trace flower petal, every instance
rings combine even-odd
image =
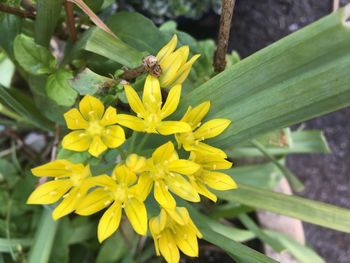
[[[75,213],[85,216],[91,215],[103,209],[113,202],[112,201],[112,196],[110,192],[105,190],[106,189],[99,188],[94,190],[85,196],[79,203],[76,209]]]
[[[213,154],[205,154],[198,152],[191,152],[190,156],[190,160],[191,160],[199,164],[206,170],[218,170],[229,169],[232,167],[232,163],[219,155]]]
[[[121,217],[122,208],[120,202],[115,201],[106,211],[101,218],[98,225],[98,239],[100,243],[102,242],[113,234],[118,228],[120,223]]]
[[[158,132],[163,135],[169,135],[177,133],[190,132],[191,130],[191,128],[189,124],[185,122],[177,121],[162,121],[157,129]]]
[[[56,220],[74,211],[76,207],[79,202],[81,197],[80,193],[79,188],[75,187],[73,187],[68,193],[63,196],[63,200],[62,201],[54,210],[52,216],[54,220]]]
[[[187,160],[182,159],[178,159],[178,160],[171,161],[167,166],[167,169],[168,167],[169,171],[176,172],[181,174],[190,175],[196,172],[200,169],[200,165],[194,162]]]
[[[118,165],[114,170],[112,176],[119,184],[123,184],[127,186],[131,185],[136,182],[137,178],[136,174],[129,169],[124,165]]]
[[[123,126],[139,132],[144,132],[146,128],[144,120],[141,119],[135,116],[124,114],[118,114],[118,123]]]
[[[137,154],[131,154],[127,156],[126,162],[126,166],[131,170],[136,173],[140,173],[143,172],[146,164],[146,158],[142,156],[138,156]]]
[[[207,122],[202,125],[194,132],[195,138],[202,140],[215,137],[222,133],[226,128],[230,125],[231,121],[227,119],[214,119]]]
[[[207,101],[200,104],[194,108],[189,107],[186,113],[181,120],[182,121],[184,121],[190,124],[193,130],[199,126],[202,120],[206,115],[209,111],[210,107],[210,101]]]
[[[189,146],[184,145],[184,147],[186,150],[187,151],[191,151],[198,152],[202,154],[213,154],[219,156],[223,158],[227,158],[227,157],[226,153],[222,150],[220,149],[209,145],[201,142],[197,143],[197,144]]]
[[[94,136],[89,148],[88,152],[92,155],[92,156],[97,157],[103,152],[107,149],[107,147],[102,140],[100,136]]]
[[[54,203],[60,199],[72,186],[72,182],[69,180],[53,180],[55,181],[50,181],[43,184],[38,187],[32,192],[27,201],[27,204],[50,204]]]
[[[124,87],[126,96],[127,96],[128,101],[131,108],[138,116],[145,118],[146,114],[146,112],[145,108],[136,91],[129,85],[125,85]]]
[[[171,231],[171,230],[167,228],[167,229],[164,230],[159,238],[159,248],[160,252],[167,262],[172,263],[178,263],[180,259],[180,254],[178,248],[177,248],[175,239],[174,235]]]
[[[172,86],[176,85],[181,84],[185,81],[189,74],[191,70],[193,63],[201,56],[197,54],[198,55],[194,55],[185,65],[183,65],[177,73],[174,79],[175,80],[174,82],[169,85]]]
[[[154,164],[160,164],[164,162],[170,160],[173,155],[175,151],[173,143],[169,141],[169,142],[166,143],[160,146],[154,151],[152,155],[152,159]]]
[[[173,209],[176,207],[176,203],[174,198],[173,197],[169,192],[165,183],[161,180],[154,182],[154,197],[159,204],[163,207],[171,209]]]
[[[112,125],[117,123],[117,112],[115,108],[111,106],[109,106],[105,112],[101,120],[100,121],[100,125],[105,126],[107,126]]]
[[[160,61],[165,57],[175,50],[177,43],[177,37],[175,34],[170,41],[158,52],[156,58],[157,56],[158,61]]]
[[[165,182],[169,189],[171,191],[183,199],[193,202],[199,202],[200,198],[197,192],[193,186],[182,176],[178,174],[172,172],[171,176],[167,176],[165,180]]]
[[[78,173],[82,173],[85,167],[81,164],[76,164],[69,162],[71,161],[63,160],[56,160],[51,162],[50,162],[32,169],[31,168],[31,172],[36,176],[43,177],[41,176],[50,177],[66,177],[71,176],[73,172]]]
[[[233,179],[229,176],[223,173],[219,172],[205,172],[201,175],[202,177],[204,182],[210,187],[217,190],[229,190],[237,188],[237,185]]]
[[[141,202],[135,198],[130,198],[125,204],[124,210],[134,230],[139,234],[143,236],[146,235],[147,231],[147,213],[146,208],[143,202]]]
[[[102,140],[107,147],[112,148],[116,148],[125,142],[125,134],[123,129],[118,125],[113,125],[106,128],[105,129],[103,137],[102,135]]]
[[[198,257],[198,242],[196,234],[190,227],[186,225],[186,226],[177,227],[175,237],[176,243],[179,248],[182,252],[188,256],[193,257]]]
[[[164,229],[166,225],[167,219],[167,214],[164,209],[161,209],[161,211],[159,215],[150,219],[149,222],[150,231],[152,235],[159,235]]]
[[[169,84],[173,82],[182,64],[182,60],[181,53],[178,52],[178,50],[171,54],[170,54],[163,59],[160,63],[161,69],[162,67],[162,72],[160,77],[159,80],[162,87],[169,87]]]
[[[217,202],[217,196],[208,190],[207,186],[203,183],[197,180],[191,180],[191,183],[196,190],[199,194],[204,196],[213,201],[213,202]]]
[[[156,113],[160,110],[162,103],[161,89],[160,88],[159,80],[155,77],[151,75],[148,75],[145,82],[144,87],[142,100],[146,110],[149,112]]]
[[[74,108],[64,113],[64,117],[68,128],[72,130],[80,129],[84,129],[88,128],[89,124],[88,123],[83,117],[79,111],[75,108]]]
[[[86,95],[80,102],[79,105],[79,109],[85,119],[89,121],[90,120],[100,120],[102,117],[105,109],[103,103],[98,99],[90,95]]]
[[[85,151],[89,148],[91,140],[90,136],[84,131],[80,130],[76,131],[71,132],[64,137],[62,141],[62,147],[65,149],[76,151],[80,152]]]
[[[129,191],[139,199],[139,200],[144,201],[148,196],[152,189],[153,184],[153,180],[151,178],[147,173],[144,173],[139,176],[139,178],[137,184],[128,189],[131,190]]]
[[[181,92],[181,85],[177,85],[172,88],[171,89],[169,93],[165,103],[161,110],[161,118],[164,119],[173,113],[177,108],[180,100]]]
[[[175,221],[180,225],[184,225],[188,223],[190,219],[189,214],[186,208],[182,207],[177,207],[174,209],[165,209],[168,215]]]

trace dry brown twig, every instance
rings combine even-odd
[[[73,3],[66,0],[64,4],[65,9],[66,13],[66,16],[67,26],[69,30],[70,35],[73,42],[75,42],[77,39],[77,33],[75,25],[74,16]]]
[[[226,55],[227,51],[231,25],[232,18],[235,2],[235,0],[223,0],[222,11],[221,17],[220,20],[220,25],[216,51],[214,57],[214,69],[216,72],[220,72],[224,70],[226,66]]]
[[[3,12],[11,14],[24,18],[26,18],[30,19],[35,20],[36,17],[34,13],[22,10],[22,9],[17,8],[13,7],[0,3],[0,11]]]

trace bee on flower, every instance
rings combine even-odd
[[[125,139],[124,131],[117,123],[117,113],[114,107],[110,106],[105,110],[103,103],[95,97],[87,95],[79,102],[79,111],[75,108],[68,111],[64,115],[68,128],[74,130],[64,137],[62,143],[63,148],[79,152],[88,151],[92,156],[97,157],[103,152],[109,148],[115,148],[124,143]]]

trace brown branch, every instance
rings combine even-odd
[[[144,58],[141,65],[139,67],[132,69],[125,69],[123,74],[119,77],[124,80],[129,81],[141,75],[146,72],[158,78],[159,78],[162,72],[162,70],[160,66],[156,57],[152,55],[149,55]]]
[[[214,58],[214,64],[213,64],[215,72],[220,72],[224,70],[226,65],[226,55],[227,51],[230,32],[231,23],[235,2],[235,0],[223,0],[222,12],[220,20],[220,25],[218,39],[217,43],[217,47]]]
[[[25,11],[18,8],[16,8],[3,4],[0,3],[0,11],[3,12],[19,16],[19,17],[26,18],[30,19],[35,20],[35,14],[34,14],[30,12]]]
[[[133,69],[125,69],[123,74],[119,77],[122,79],[129,81],[134,79],[140,75],[141,75],[146,72],[144,65],[142,65],[138,67]]]
[[[73,3],[66,0],[64,4],[66,13],[66,18],[67,24],[72,41],[75,42],[77,39],[77,33],[74,20]]]

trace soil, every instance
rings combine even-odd
[[[290,156],[287,163],[289,167],[305,184],[306,189],[299,195],[312,199],[344,207],[350,208],[350,164],[349,160],[350,152],[350,110],[349,108],[309,121],[305,123],[307,129],[318,129],[323,130],[332,150],[332,154],[326,155],[315,154],[311,155],[298,155]],[[332,0],[266,0],[262,1],[250,0],[237,0],[234,13],[229,48],[230,50],[235,49],[244,58],[270,44],[328,14],[332,11]],[[309,224],[304,224],[307,242],[329,263],[350,263],[350,235]],[[184,21],[179,24],[181,28],[199,38],[215,37],[218,30],[219,20],[217,16],[207,15],[198,22],[190,21]],[[342,0],[339,5],[350,4],[350,0]],[[228,259],[219,262],[233,262]]]

